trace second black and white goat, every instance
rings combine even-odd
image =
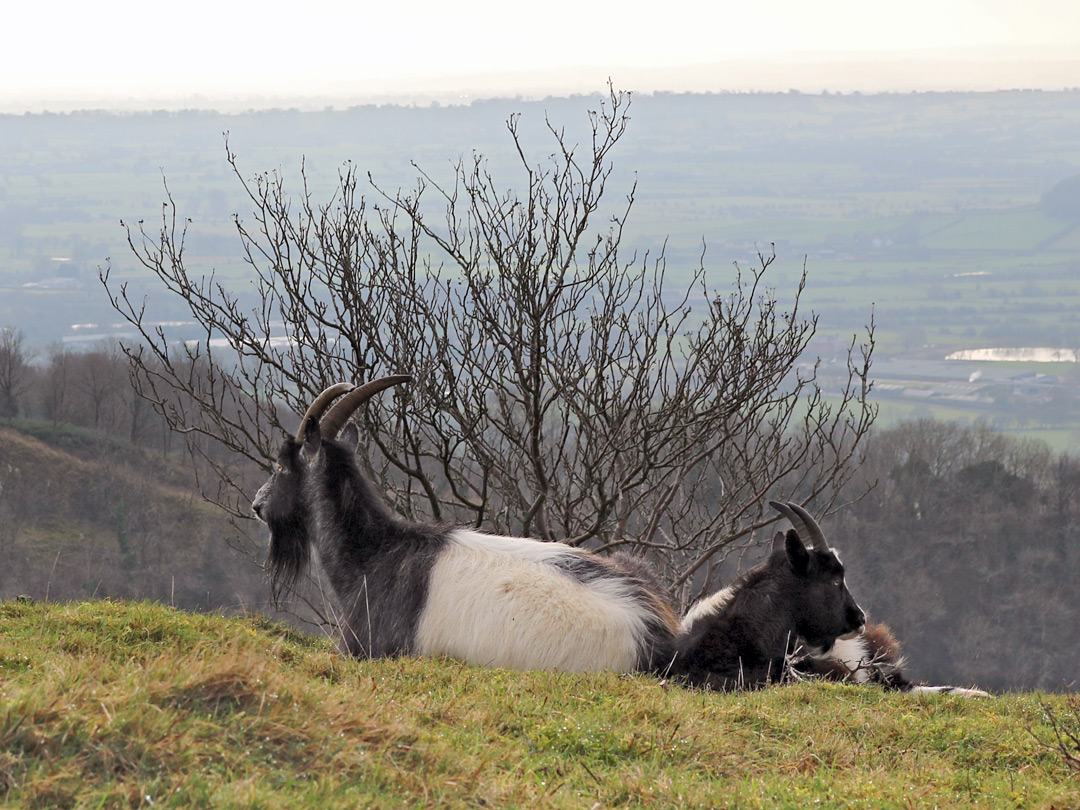
[[[695,605],[683,619],[674,672],[692,683],[702,683],[718,690],[785,680],[792,647],[798,637],[825,653],[833,649],[836,642],[858,638],[865,628],[865,615],[847,589],[843,565],[809,514],[797,504],[771,502],[772,506],[794,524],[787,533],[777,533],[770,558],[741,576],[732,586]],[[803,538],[810,540],[810,548],[804,547]]]
[[[868,621],[861,633],[838,638],[831,644],[816,643],[812,638],[796,637],[788,639],[787,654],[780,674],[774,679],[795,680],[806,678],[820,678],[854,684],[873,684],[889,689],[912,693],[951,694],[967,697],[987,697],[988,693],[978,689],[949,686],[931,686],[912,683],[905,675],[905,660],[899,643],[885,624]],[[695,603],[681,621],[681,631],[685,636],[726,621],[727,613],[737,610],[742,590],[755,579],[747,574],[733,584]],[[816,521],[806,510],[794,503],[783,504],[773,503],[774,507],[790,520],[796,531],[820,548],[828,547],[824,535]],[[779,532],[773,537],[773,555],[777,554],[785,547],[787,539],[785,533]]]

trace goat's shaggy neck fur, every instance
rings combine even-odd
[[[307,502],[311,504],[311,531],[324,569],[341,607],[342,642],[353,655],[381,656],[411,653],[417,620],[427,600],[428,583],[434,562],[446,544],[449,531],[446,527],[410,524],[396,516],[384,503],[360,471],[353,451],[333,440],[324,440],[316,462],[310,467],[307,484]]]
[[[857,683],[872,683],[900,691],[908,691],[911,687],[903,672],[905,662],[898,643],[887,626],[877,623],[868,623],[863,633],[855,638],[837,641],[828,652],[809,647],[805,647],[805,655],[792,662],[792,669],[799,673],[835,680]]]
[[[720,610],[702,612],[698,620],[684,623],[672,674],[693,685],[721,690],[730,690],[782,680],[788,646],[793,640],[796,618],[791,600],[784,598],[784,590],[792,588],[794,575],[786,575],[783,557],[775,554],[769,561],[745,573],[728,590]]]

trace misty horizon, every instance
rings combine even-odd
[[[11,87],[0,89],[0,115],[98,109],[120,112],[195,109],[229,113],[289,107],[304,111],[365,105],[450,105],[497,98],[529,100],[601,93],[610,81],[616,89],[642,93],[770,93],[794,91],[812,94],[829,93],[989,92],[1015,90],[1061,91],[1080,88],[1080,59],[1070,46],[1054,44],[1003,47],[945,47],[892,51],[796,52],[758,59],[732,58],[687,65],[613,66],[583,65],[557,68],[402,74],[358,79],[327,79],[306,88],[239,81],[190,82],[182,89],[117,89],[119,85],[101,85],[101,90]]]

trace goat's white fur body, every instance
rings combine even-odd
[[[837,638],[828,654],[817,654],[812,651],[811,655],[822,659],[826,658],[843,666],[849,673],[849,679],[858,684],[866,683],[870,678],[872,659],[866,639],[862,635],[852,638]]]
[[[734,593],[734,588],[726,587],[694,603],[689,609],[681,621],[681,629],[683,633],[689,632],[694,623],[718,613],[727,605]]]
[[[432,568],[427,601],[416,630],[417,651],[425,654],[446,655],[474,664],[524,670],[584,671],[606,669],[630,672],[640,660],[642,639],[646,636],[647,609],[633,595],[624,578],[599,578],[585,585],[550,564],[559,557],[578,556],[586,553],[562,544],[484,534],[468,530],[455,530]]]

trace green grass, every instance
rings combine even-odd
[[[337,656],[329,643],[259,619],[194,615],[147,603],[12,604],[0,604],[0,803],[8,807],[211,807],[216,808],[457,807],[678,807],[739,808],[872,807],[1075,807],[1080,801],[1080,781],[1057,749],[1048,715],[1076,727],[1075,702],[1066,696],[1011,695],[980,701],[887,694],[873,688],[809,684],[731,695],[694,693],[640,675],[523,673],[478,669],[443,660],[358,661]]]

